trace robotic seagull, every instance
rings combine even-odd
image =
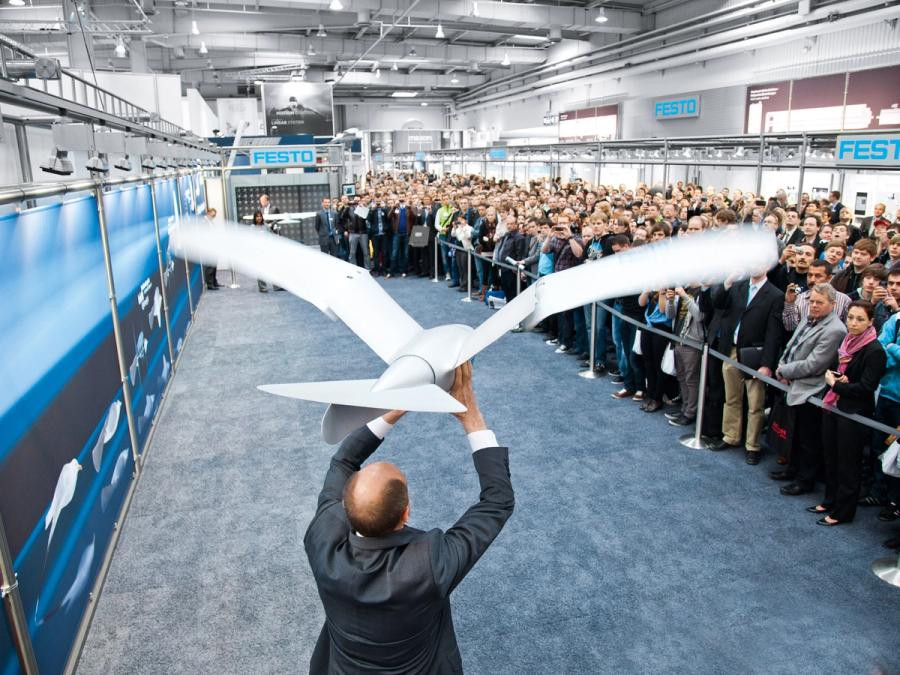
[[[333,320],[341,320],[389,366],[378,379],[261,385],[258,389],[281,396],[330,404],[322,421],[323,439],[334,445],[356,428],[392,409],[448,413],[465,410],[449,393],[456,368],[521,323],[528,330],[549,315],[597,301],[653,289],[693,283],[716,283],[771,267],[778,257],[775,239],[770,232],[747,229],[691,235],[637,248],[539,279],[478,327],[450,324],[425,329],[412,319],[365,270],[289,239],[246,227],[230,224],[210,228],[208,223],[189,221],[172,234],[174,252],[198,263],[222,265],[274,284],[311,303]]]

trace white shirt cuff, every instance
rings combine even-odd
[[[378,438],[383,440],[389,431],[392,429],[394,425],[387,422],[381,417],[378,417],[367,424],[368,429]]]
[[[483,430],[477,431],[468,434],[467,436],[473,453],[485,448],[494,447],[498,447],[498,443],[493,431],[487,429]]]

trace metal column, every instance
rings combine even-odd
[[[18,587],[18,582],[13,567],[12,559],[6,539],[2,516],[0,514],[0,596],[2,600],[10,628],[12,642],[16,650],[22,672],[26,675],[37,675],[38,671],[36,660]]]
[[[123,389],[123,395],[129,434],[131,444],[136,476],[140,471],[138,440],[132,406],[132,392],[125,357],[117,305],[117,300],[109,244],[108,232],[105,219],[102,188],[98,186],[95,190],[104,260],[106,269],[110,305],[113,324],[115,346],[119,365],[120,378]]]
[[[807,154],[808,142],[807,133],[803,132],[800,151],[800,164],[799,168],[798,191],[796,203],[800,204],[800,197],[803,193],[803,187]]]
[[[755,192],[758,196],[761,192],[765,145],[765,138],[764,133],[760,135],[759,153],[756,177]]]

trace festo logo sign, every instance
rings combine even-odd
[[[698,95],[678,99],[657,101],[654,105],[654,115],[657,120],[663,120],[693,117],[699,117],[700,113],[700,100]]]
[[[836,163],[847,165],[892,166],[900,167],[900,133],[891,135],[841,135],[837,137],[835,152]]]
[[[290,166],[314,166],[316,162],[315,146],[277,146],[275,147],[265,147],[252,150],[250,154],[250,166],[267,167]]]

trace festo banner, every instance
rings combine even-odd
[[[864,135],[838,135],[835,150],[835,159],[837,164],[844,165],[869,166],[885,166],[900,167],[900,134],[868,134]]]
[[[316,147],[312,145],[292,145],[290,146],[275,146],[254,148],[249,153],[250,166],[266,168],[279,168],[295,166],[316,166]]]

